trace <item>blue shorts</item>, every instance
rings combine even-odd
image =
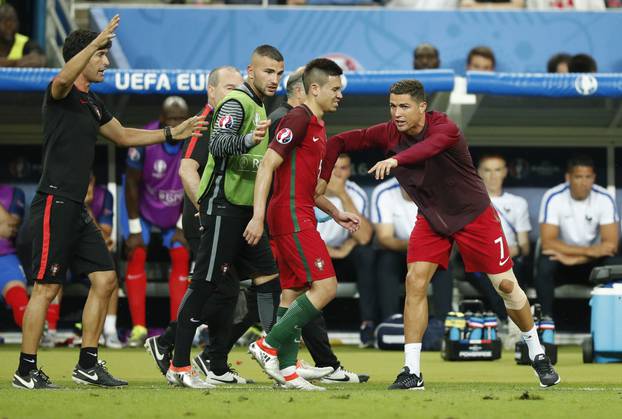
[[[172,243],[172,238],[176,231],[176,226],[166,229],[155,226],[141,216],[140,219],[142,230],[142,237],[146,247],[148,246],[150,241],[152,231],[161,232],[163,246],[169,249],[182,247],[182,243],[176,242]],[[120,212],[120,223],[123,239],[126,240],[129,236],[129,225],[127,211],[124,204]]]
[[[19,281],[26,284],[26,277],[23,269],[21,263],[16,254],[9,254],[0,256],[0,296],[2,292],[7,284],[12,281]]]

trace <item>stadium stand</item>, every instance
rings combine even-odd
[[[210,54],[189,55],[185,48],[173,48],[184,40],[205,36],[190,23],[196,19],[208,19],[210,30],[222,30],[228,23],[243,28],[252,19],[273,19],[276,32],[299,30],[293,37],[308,38],[315,49],[301,52],[300,45],[279,39],[272,33],[262,35],[262,41],[283,44],[289,70],[305,62],[313,54],[330,54],[359,62],[360,67],[375,70],[347,73],[346,99],[340,111],[326,119],[330,134],[388,119],[386,92],[391,83],[401,78],[420,78],[431,95],[431,107],[446,112],[461,125],[471,145],[474,158],[493,148],[509,156],[508,191],[525,197],[530,203],[532,225],[537,226],[537,210],[544,190],[560,182],[563,176],[563,164],[577,146],[587,151],[596,159],[599,182],[613,191],[622,184],[622,174],[615,170],[615,162],[622,158],[622,76],[615,73],[551,75],[524,71],[544,71],[546,62],[554,51],[567,50],[568,35],[574,44],[572,53],[585,51],[596,57],[602,71],[621,71],[619,57],[605,52],[615,23],[615,13],[599,15],[599,25],[593,25],[594,14],[570,13],[565,17],[579,25],[592,27],[589,34],[563,31],[555,13],[544,12],[535,14],[513,13],[511,23],[506,12],[394,13],[384,9],[368,16],[361,10],[344,10],[337,25],[328,20],[327,12],[317,9],[291,10],[185,8],[151,7],[147,13],[132,7],[89,7],[88,20],[96,30],[105,19],[120,11],[132,32],[121,30],[111,55],[118,70],[108,70],[105,83],[96,87],[111,108],[132,126],[142,126],[157,110],[163,94],[183,94],[194,111],[203,104],[207,69],[229,62],[244,68],[243,58],[258,40],[245,41],[245,28],[236,41],[226,36],[205,41]],[[2,69],[0,73],[0,110],[2,129],[0,140],[0,179],[19,183],[31,200],[40,168],[40,115],[41,92],[54,73],[54,69],[26,70]],[[468,73],[463,77],[465,53],[489,34],[502,29],[505,36],[490,43],[497,54],[498,69],[523,71],[515,73]],[[102,143],[98,147],[95,171],[98,179],[107,179],[109,189],[117,195],[125,152]],[[413,39],[430,42],[439,48],[448,69],[422,72],[400,71],[411,66]],[[354,154],[353,179],[370,189],[374,184],[365,172],[379,156],[372,153]],[[53,38],[58,40],[75,26],[65,2],[58,0],[55,10],[60,17]],[[142,35],[168,32],[166,28],[180,21],[188,22],[171,42],[157,38],[147,41]],[[147,268],[149,277],[166,277],[167,262],[156,258]],[[388,30],[407,22],[421,32],[406,37]],[[147,291],[150,296],[165,296],[165,282],[149,282]],[[355,283],[341,284],[338,295],[344,297],[357,296]],[[586,297],[585,290],[558,290],[556,297]],[[541,22],[519,39],[508,35],[531,25],[529,18]],[[28,256],[28,239],[23,230],[19,240],[23,256]],[[426,20],[446,29],[430,35]],[[323,22],[312,33],[306,28],[311,21]],[[48,54],[54,63],[54,42],[48,42]],[[347,37],[340,29],[348,22],[353,22]],[[174,70],[170,67],[199,68],[203,70]],[[531,240],[537,242],[537,231],[534,227]],[[544,48],[540,41],[544,37],[550,40]],[[165,25],[156,32],[151,25]],[[77,10],[88,10],[78,4]],[[288,24],[295,17],[296,25]]]

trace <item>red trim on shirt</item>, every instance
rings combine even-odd
[[[50,216],[52,203],[53,199],[53,195],[48,195],[44,212],[43,229],[43,239],[42,250],[41,255],[40,266],[36,279],[41,281],[44,277],[47,266],[48,259],[49,253],[50,231]]]
[[[195,135],[190,139],[190,143],[183,158],[186,159],[191,158],[191,156],[193,152],[197,142],[200,137],[199,137]],[[213,109],[208,103],[203,109],[200,114],[201,117],[206,117]]]

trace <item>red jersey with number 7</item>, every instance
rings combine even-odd
[[[267,217],[270,234],[274,236],[293,233],[309,229],[317,229],[317,223],[314,212],[314,197],[323,159],[326,153],[327,138],[324,123],[315,116],[307,106],[301,105],[292,110],[283,117],[270,144],[270,148],[279,154],[284,160],[274,173],[272,197],[269,204]]]

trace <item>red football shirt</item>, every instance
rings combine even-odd
[[[328,182],[338,155],[343,152],[375,148],[383,150],[387,157],[394,157],[400,165],[391,172],[417,205],[419,211],[437,233],[443,236],[450,236],[477,218],[491,203],[484,185],[473,164],[466,140],[456,125],[443,113],[431,111],[426,113],[425,127],[421,133],[414,138],[399,132],[393,121],[375,125],[368,128],[348,131],[330,138],[321,177]]]
[[[282,118],[270,147],[285,160],[274,173],[272,196],[269,204],[267,217],[270,234],[274,236],[302,231],[308,229],[317,229],[317,224],[314,212],[314,200],[315,190],[321,169],[321,164],[326,152],[327,139],[323,121],[318,120],[308,107],[301,105],[293,109]]]

